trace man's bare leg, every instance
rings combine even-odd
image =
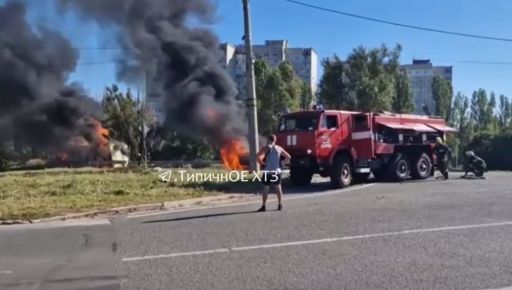
[[[266,204],[268,197],[269,190],[269,186],[264,186],[264,188],[262,194],[262,205],[260,209],[257,211],[261,212],[266,211]]]
[[[262,195],[262,205],[265,206],[268,198],[269,190],[270,187],[268,186],[264,186],[264,187]]]
[[[276,192],[278,201],[279,206],[280,205],[282,205],[282,199],[283,193],[281,184],[276,184],[275,187]]]

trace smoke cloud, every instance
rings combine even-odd
[[[118,63],[118,78],[128,82],[142,79],[143,74],[162,80],[160,88],[150,88],[153,90],[162,91],[165,96],[167,112],[167,125],[181,132],[195,136],[207,137],[218,145],[224,144],[228,139],[246,135],[245,114],[235,97],[237,93],[235,84],[219,63],[220,56],[219,42],[216,36],[208,29],[199,27],[193,28],[187,25],[191,22],[206,24],[213,23],[216,9],[208,0],[60,0],[61,7],[68,11],[77,12],[85,19],[94,21],[115,34],[116,43],[123,48],[121,59]]]
[[[33,29],[26,20],[26,6],[22,3],[10,2],[0,7],[0,140],[33,147],[48,149],[62,146],[71,137],[88,129],[84,117],[99,117],[99,108],[97,104],[86,96],[78,86],[66,85],[69,73],[73,72],[77,64],[78,53],[62,35],[43,26]]]

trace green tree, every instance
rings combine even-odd
[[[112,138],[126,143],[130,148],[130,154],[132,159],[137,159],[141,150],[141,143],[144,129],[142,124],[150,124],[153,120],[149,111],[145,110],[140,102],[134,99],[130,91],[123,93],[120,91],[118,86],[114,85],[106,88],[105,91],[102,102],[102,107],[105,117],[104,126],[109,129]]]
[[[498,112],[500,129],[502,130],[508,127],[509,125],[510,120],[512,116],[512,109],[510,101],[505,95],[500,95],[499,98]]]
[[[497,106],[495,93],[491,92],[489,101],[486,110],[486,119],[487,125],[486,129],[490,131],[492,133],[497,133],[498,131],[499,122],[498,118],[495,114],[496,106]]]
[[[450,115],[450,110],[452,102],[453,91],[452,87],[451,82],[442,78],[436,75],[433,80],[432,87],[433,98],[435,103],[435,108],[436,114],[442,117],[443,119],[448,120]]]
[[[411,90],[410,83],[409,79],[405,71],[399,71],[395,76],[396,94],[393,100],[392,106],[393,112],[400,113],[409,113],[414,112],[414,108],[413,95]]]
[[[5,171],[7,170],[9,166],[8,167],[9,162],[9,158],[8,154],[6,150],[4,150],[3,145],[2,147],[0,143],[0,173],[1,171]]]
[[[398,57],[402,48],[398,45],[395,49],[390,50],[384,45],[379,48],[367,49],[361,46],[353,50],[352,54],[348,56],[347,61],[349,68],[349,89],[356,94],[357,105],[357,109],[365,112],[374,111],[389,111],[396,93],[395,86],[395,75],[398,69]]]
[[[332,59],[327,58],[322,61],[322,66],[324,72],[319,84],[319,99],[326,107],[334,109],[356,110],[356,103],[355,95],[349,90],[349,80],[348,76],[349,70],[348,65],[337,56],[335,54]]]
[[[289,111],[297,110],[300,104],[303,84],[296,75],[291,65],[287,62],[280,64],[277,69],[273,69],[263,60],[257,60],[255,64],[256,85],[256,89],[258,97],[258,122],[260,134],[269,134],[275,131],[279,119],[282,114]]]
[[[496,115],[496,111],[497,103],[495,94],[492,91],[489,97],[487,93],[484,89],[480,89],[473,92],[471,103],[471,121],[473,126],[473,130],[475,134],[483,132],[496,133],[499,129],[500,117]],[[502,110],[499,107],[498,110]]]
[[[218,155],[218,150],[204,137],[198,139],[173,131],[163,132],[163,128],[159,128],[152,137],[152,146],[150,146],[151,156],[152,160],[212,160]]]
[[[456,95],[453,102],[449,124],[455,128],[459,131],[457,135],[458,136],[457,140],[452,142],[455,146],[455,156],[460,160],[464,151],[464,147],[469,143],[472,137],[472,133],[470,119],[469,105],[469,101],[468,97],[459,92]]]
[[[314,97],[310,86],[308,84],[304,82],[301,87],[300,110],[308,110],[312,105]]]
[[[400,44],[391,49],[384,45],[378,48],[368,49],[362,46],[355,48],[344,62],[335,55],[332,59],[326,59],[322,62],[324,73],[320,82],[320,99],[328,108],[368,111],[389,111],[393,109],[404,112],[411,111],[411,106],[409,102],[410,92],[407,92],[406,80],[407,76],[400,73],[399,59],[401,51]]]

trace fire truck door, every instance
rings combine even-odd
[[[342,133],[340,129],[340,124],[339,115],[335,114],[325,114],[321,116],[320,130],[319,128],[317,139],[317,150],[319,157],[328,157],[333,149],[341,142],[342,137]]]
[[[360,160],[366,160],[370,159],[374,157],[374,138],[372,129],[371,114],[358,114],[353,116],[352,139],[352,145],[356,152],[357,157],[356,158]]]

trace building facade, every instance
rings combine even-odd
[[[413,95],[415,107],[415,114],[425,114],[426,111],[432,114],[438,114],[435,110],[435,102],[434,102],[432,86],[434,77],[437,76],[441,77],[448,81],[452,82],[453,66],[434,66],[430,60],[424,60],[414,59],[412,64],[403,65],[402,68],[406,71],[409,78]]]
[[[254,57],[257,59],[264,59],[271,67],[275,68],[279,66],[282,62],[287,61],[292,65],[298,77],[304,81],[310,88],[314,95],[317,91],[318,73],[318,56],[315,50],[311,48],[290,48],[287,40],[270,40],[261,45],[254,45],[253,48]],[[243,45],[221,44],[222,55],[221,62],[237,85],[240,98],[245,100],[246,94],[246,67],[245,48]]]

